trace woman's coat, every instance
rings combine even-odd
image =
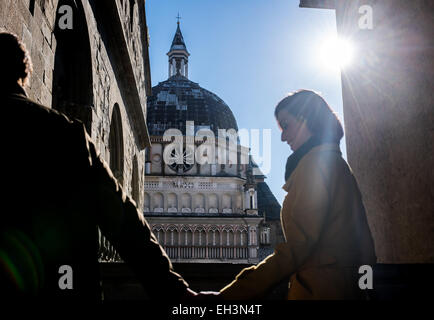
[[[289,276],[290,280],[288,299],[356,299],[365,297],[365,292],[359,288],[359,279],[362,275],[357,272],[362,265],[373,265],[376,261],[374,246],[360,192],[355,179],[349,167],[343,158],[337,144],[330,143],[316,146],[304,156],[283,187],[287,192],[281,211],[281,220],[286,242],[276,246],[275,252],[257,265],[244,269],[233,282],[221,290],[222,297],[226,299],[244,299],[259,298],[275,285]]]

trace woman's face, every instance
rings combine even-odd
[[[285,109],[283,109],[278,113],[277,117],[277,121],[279,126],[281,130],[281,141],[286,142],[290,146],[293,151],[295,151],[309,139],[312,135],[306,125],[305,121],[299,121]]]

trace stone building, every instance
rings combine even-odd
[[[144,214],[158,239],[176,266],[191,283],[191,275],[196,279],[192,284],[193,289],[205,289],[219,286],[211,282],[220,263],[238,265],[231,269],[235,273],[245,265],[257,263],[273,251],[274,243],[283,241],[280,225],[280,205],[264,181],[265,177],[250,157],[249,148],[240,145],[237,123],[232,112],[225,102],[213,93],[203,88],[188,78],[189,56],[178,21],[177,29],[168,54],[168,79],[152,88],[152,94],[149,98],[147,120],[152,147],[146,158],[146,175],[144,199]],[[202,264],[200,268],[181,266],[179,264]],[[220,282],[224,284],[232,279],[232,274]]]
[[[80,119],[85,125],[88,132],[96,143],[97,147],[128,194],[138,203],[139,207],[143,207],[143,196],[145,147],[150,145],[145,118],[146,108],[146,96],[151,90],[148,51],[148,36],[146,24],[144,1],[130,0],[102,1],[70,0],[1,0],[0,5],[0,27],[19,36],[24,42],[32,58],[34,70],[27,92],[30,97],[40,103],[63,112],[72,118]]]
[[[63,112],[70,117],[81,120],[126,193],[135,200],[139,208],[143,208],[145,148],[151,146],[146,123],[146,96],[150,93],[151,87],[148,47],[148,36],[145,13],[145,1],[133,0],[0,0],[0,28],[18,35],[24,42],[32,58],[34,71],[27,92],[29,97],[40,103]],[[106,299],[117,297],[134,297],[142,293],[140,286],[122,263],[106,263],[120,260],[118,256],[106,239],[100,237],[100,261],[105,262],[101,264],[104,292]],[[112,266],[118,267],[115,272],[110,271]],[[131,281],[134,289],[129,291]]]

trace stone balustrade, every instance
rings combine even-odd
[[[208,259],[231,260],[245,260],[249,259],[249,252],[247,246],[185,246],[181,245],[177,246],[165,245],[164,248],[169,257],[173,260],[196,259]]]

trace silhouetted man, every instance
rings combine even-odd
[[[104,161],[100,158],[82,123],[70,120],[63,115],[28,99],[23,88],[31,71],[31,61],[22,43],[12,34],[0,33],[0,99],[2,118],[1,132],[2,206],[0,217],[0,290],[2,295],[51,298],[86,298],[94,299],[100,297],[100,279],[97,259],[98,241],[98,226],[126,263],[132,268],[151,297],[157,299],[183,298],[195,295],[181,276],[174,272],[169,259],[151,232],[149,227],[133,202],[124,193]],[[62,276],[67,274],[68,270],[72,272],[72,288],[66,287]]]

